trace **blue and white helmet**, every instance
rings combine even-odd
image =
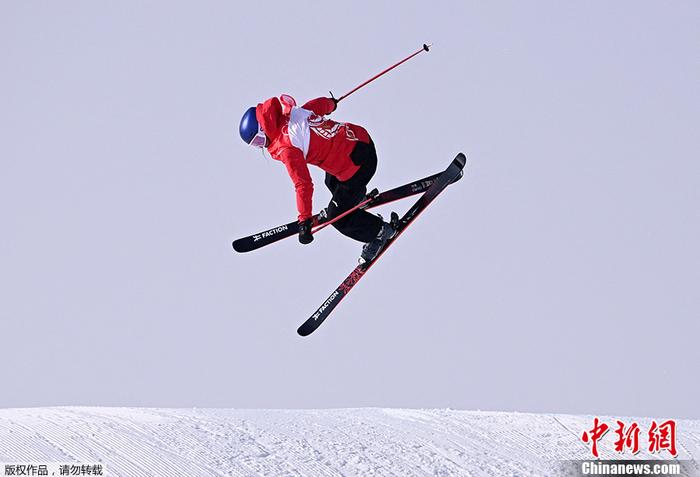
[[[256,118],[256,107],[254,106],[246,110],[241,120],[239,127],[239,133],[244,142],[252,146],[259,147],[264,147],[267,140],[265,135]]]
[[[240,122],[239,130],[241,138],[248,144],[251,142],[259,130],[259,125],[256,116],[256,107],[253,106],[246,110]]]

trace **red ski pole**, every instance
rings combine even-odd
[[[377,189],[373,189],[366,197],[365,199],[358,204],[348,210],[329,220],[320,224],[314,229],[310,232],[313,234],[332,224],[337,221],[346,216],[352,213],[373,201],[379,193]]]
[[[428,44],[423,44],[422,48],[415,52],[410,55],[404,59],[393,65],[361,84],[345,94],[336,99],[338,103],[339,102],[361,88],[383,75],[405,62],[424,51],[428,52],[432,45]],[[333,97],[332,92],[330,97]]]
[[[372,201],[372,199],[368,198],[345,212],[339,215],[328,221],[321,224],[310,232],[314,234],[344,217],[354,212],[365,205]]]

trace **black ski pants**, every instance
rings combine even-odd
[[[325,184],[332,193],[332,198],[327,209],[329,218],[339,215],[361,202],[367,194],[367,185],[375,173],[377,166],[377,156],[374,144],[371,140],[369,144],[358,141],[350,156],[353,162],[361,168],[347,181],[342,182],[326,172]],[[358,210],[331,224],[344,235],[361,242],[371,242],[380,232],[383,222],[381,218],[364,210]]]

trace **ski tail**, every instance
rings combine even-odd
[[[302,336],[307,336],[314,332],[330,315],[340,302],[348,295],[350,291],[393,243],[406,229],[447,186],[461,178],[466,161],[466,157],[463,153],[459,153],[444,172],[435,179],[423,194],[403,216],[398,222],[396,232],[375,258],[356,267],[316,311],[298,328],[297,333]]]

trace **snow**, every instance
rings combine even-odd
[[[475,476],[508,475],[536,476],[561,474],[561,460],[591,459],[590,449],[580,439],[582,432],[593,427],[593,416],[557,415],[444,410],[385,409],[287,410],[250,410],[62,407],[0,410],[0,463],[59,462],[103,463],[109,476]],[[700,460],[700,420],[677,420],[678,460]],[[614,434],[611,430],[599,446],[602,459],[668,459],[668,453],[650,454],[645,449],[635,456],[618,454],[613,450]],[[651,418],[618,418],[627,424],[637,422],[645,435]],[[617,418],[598,416],[613,427]]]

